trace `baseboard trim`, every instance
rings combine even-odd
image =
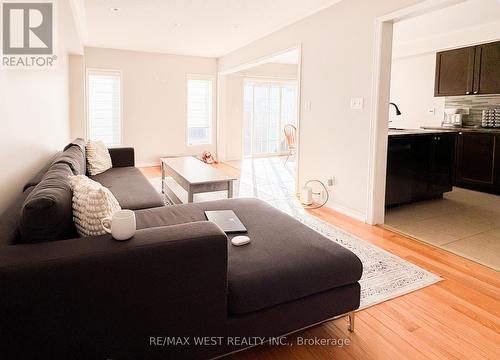
[[[219,159],[219,162],[237,161],[241,161],[243,159],[241,158],[237,158],[229,157],[231,158],[226,158],[222,160]]]
[[[366,214],[357,211],[345,206],[332,202],[329,201],[325,206],[333,210],[343,214],[359,221],[366,223],[367,219]]]
[[[145,163],[137,164],[136,167],[148,167],[159,166],[160,164],[160,162],[152,162],[148,163]]]

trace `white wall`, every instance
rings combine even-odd
[[[443,118],[444,106],[444,97],[434,97],[435,59],[435,52],[425,54],[396,59],[393,59],[392,65],[391,82],[391,101],[397,104],[402,112],[402,116],[396,116],[394,108],[390,108],[390,127],[413,129],[417,129],[423,126],[440,126]],[[435,109],[433,114],[428,112],[429,109]]]
[[[496,0],[466,0],[453,5],[394,23],[394,48],[393,55],[397,58],[453,48],[485,42],[500,40],[500,3]]]
[[[160,156],[189,155],[200,154],[203,150],[215,151],[215,88],[214,92],[214,124],[212,145],[208,145],[188,147],[186,139],[186,74],[206,74],[213,75],[216,81],[217,63],[215,58],[196,57],[96,48],[85,48],[85,64],[87,68],[116,69],[122,71],[122,86],[123,112],[122,117],[123,145],[135,147],[136,151],[136,161],[137,165],[158,164]],[[86,136],[81,131],[86,127],[80,123],[73,126],[74,132],[80,132],[79,136]],[[81,116],[84,122],[86,116]]]
[[[265,63],[265,64],[260,65],[244,70],[234,73],[244,77],[262,77],[270,79],[276,78],[277,79],[297,79],[297,73],[298,65],[294,64]]]
[[[240,160],[243,156],[242,152],[243,116],[243,91],[244,79],[252,77],[266,79],[276,79],[293,80],[297,78],[297,72],[298,66],[293,64],[283,64],[269,63],[253,67],[239,72],[224,76],[222,81],[225,88],[224,94],[221,100],[222,110],[220,125],[224,127],[224,137],[219,140],[223,143],[219,146],[224,148],[222,155],[222,160]]]
[[[86,83],[85,60],[83,55],[70,55],[69,58],[70,96],[70,123],[71,137],[74,138],[80,137],[85,138],[86,126]]]
[[[76,32],[73,24],[71,11],[67,2],[58,2],[56,32],[58,39],[58,65],[57,69],[37,70],[0,69],[0,131],[3,137],[0,146],[0,213],[4,211],[8,206],[21,191],[23,186],[32,176],[38,172],[52,155],[70,141],[68,51],[78,49],[79,41],[75,37]]]
[[[371,98],[373,70],[374,21],[378,17],[409,5],[418,4],[420,0],[350,0],[343,1],[219,59],[219,70],[227,70],[234,67],[298,45],[302,43],[302,70],[301,79],[302,91],[301,95],[299,176],[301,184],[310,179],[319,179],[325,182],[329,176],[335,176],[335,185],[328,206],[360,219],[366,219],[368,200],[368,165],[370,153],[369,143]],[[365,101],[363,110],[350,110],[350,97],[363,97]],[[311,111],[305,111],[304,104],[307,100],[311,102]]]
[[[404,115],[396,116],[394,109],[390,109],[391,127],[412,128],[418,128],[422,126],[441,126],[445,101],[444,97],[434,97],[435,59],[436,52],[500,39],[500,5],[497,0],[469,0],[461,3],[395,23],[394,28],[393,58],[391,80],[391,101],[397,103]],[[429,113],[427,109],[436,109],[434,114]]]
[[[242,143],[243,129],[243,82],[244,78],[239,75],[235,74],[226,76],[222,79],[225,88],[224,99],[222,99],[223,109],[221,119],[223,119],[219,124],[219,126],[223,127],[224,135],[219,141],[222,143],[218,146],[224,150],[218,155],[223,161],[237,160],[241,159],[243,155],[242,153],[243,141]]]

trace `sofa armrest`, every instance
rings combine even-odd
[[[111,158],[113,167],[124,167],[135,166],[135,153],[133,147],[118,147],[114,148],[108,148]]]
[[[204,336],[224,336],[227,311],[227,237],[215,224],[205,221],[139,230],[132,239],[123,242],[115,241],[108,235],[35,244],[10,246],[0,253],[0,358],[8,358],[12,352],[18,358],[38,356],[57,350],[58,355],[68,358],[170,358],[196,357],[211,349],[195,346],[168,346],[160,348],[150,345],[151,337]]]

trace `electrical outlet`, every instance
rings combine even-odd
[[[355,98],[351,98],[350,105],[351,109],[356,110],[358,110],[363,109],[364,105],[364,98],[362,97],[359,97]]]
[[[335,180],[333,176],[327,179],[327,184],[329,187],[333,187],[334,185]]]

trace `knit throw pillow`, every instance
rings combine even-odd
[[[113,213],[122,209],[113,194],[106,188],[97,182],[83,175],[69,176],[71,188],[73,192],[72,202],[73,214],[73,220],[80,236],[91,236],[102,235],[106,233],[102,226],[101,220],[107,217],[111,217]]]
[[[106,171],[112,167],[112,162],[111,157],[109,151],[105,145],[102,141],[95,141],[89,140],[86,147],[87,163],[87,170],[90,175],[96,175]]]

